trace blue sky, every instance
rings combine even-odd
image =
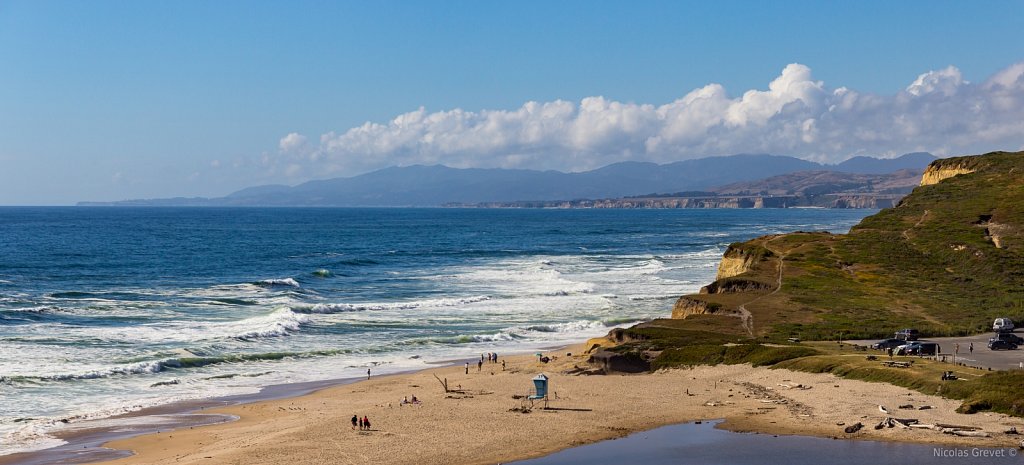
[[[1022,96],[1024,2],[680,2],[491,2],[469,1],[349,2],[64,2],[0,1],[0,205],[70,204],[76,201],[181,196],[221,196],[246,186],[352,175],[387,166],[429,162],[460,166],[583,170],[622,160],[666,161],[743,152],[770,152],[836,162],[857,154],[891,156],[918,149],[946,155],[1022,147],[1020,124],[986,130],[1000,120],[1017,118]],[[981,112],[970,122],[960,121],[971,108]],[[907,122],[896,133],[892,121]]]

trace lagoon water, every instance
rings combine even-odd
[[[802,436],[736,433],[714,428],[717,422],[704,422],[672,425],[630,435],[626,437],[568,449],[537,459],[514,462],[514,465],[589,465],[598,464],[691,465],[762,465],[766,464],[815,465],[825,463],[833,465],[899,464],[906,465],[953,463],[960,465],[989,465],[1019,463],[1018,450],[1006,448],[970,448],[853,440],[839,440]]]
[[[267,385],[345,378],[424,368],[439,361],[534,350],[605,334],[610,328],[668,315],[676,298],[713,280],[719,258],[729,243],[771,233],[805,230],[844,232],[873,210],[512,210],[420,209],[0,208],[0,433],[0,455],[59,444],[48,434],[66,424],[183,400],[252,393]]]

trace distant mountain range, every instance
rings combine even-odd
[[[749,154],[696,159],[664,164],[637,162],[621,162],[590,171],[575,173],[548,171],[501,169],[458,169],[440,165],[426,166],[392,167],[352,177],[312,181],[295,186],[269,185],[246,188],[221,198],[180,198],[129,200],[114,202],[79,202],[83,206],[405,206],[437,206],[456,203],[468,204],[490,202],[626,197],[655,193],[710,190],[715,187],[797,172],[825,170],[844,173],[883,174],[905,169],[922,171],[935,157],[927,153],[910,153],[894,159],[855,157],[836,165],[825,165],[788,156]]]

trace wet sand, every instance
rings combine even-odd
[[[954,413],[959,402],[925,395],[891,385],[841,379],[829,374],[811,374],[738,365],[669,370],[641,375],[572,375],[573,366],[586,367],[585,355],[566,356],[583,348],[578,346],[547,353],[558,358],[548,364],[540,363],[535,356],[508,357],[505,372],[500,364],[484,363],[482,371],[474,364],[466,374],[463,366],[443,367],[333,387],[298,397],[232,406],[203,411],[240,417],[234,422],[141,436],[108,443],[108,447],[135,451],[136,455],[103,463],[118,464],[365,464],[469,464],[505,462],[545,455],[561,449],[686,421],[725,418],[720,426],[731,430],[983,447],[1017,446],[1020,437],[1001,433],[1011,427],[1024,431],[1023,419],[988,413],[969,415]],[[922,423],[944,423],[978,427],[992,438],[959,437],[928,430],[895,427],[876,430],[872,427],[887,416],[918,419]],[[551,401],[547,410],[515,398],[529,393],[532,378],[541,372],[550,377]],[[352,415],[367,416],[373,425],[369,432],[351,428]],[[842,429],[860,421],[866,427],[848,435]],[[402,398],[416,396],[419,404],[401,405]],[[448,381],[450,392],[446,393],[435,376]],[[905,404],[915,405],[915,410],[897,409]],[[883,404],[892,414],[881,413],[878,406]]]

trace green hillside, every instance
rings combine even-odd
[[[747,314],[742,329],[750,335],[778,338],[824,339],[882,337],[902,327],[917,327],[930,336],[955,335],[985,331],[996,317],[1006,316],[1024,322],[1024,162],[1024,152],[996,152],[978,156],[941,159],[931,164],[923,177],[933,180],[959,172],[968,172],[917,188],[895,207],[866,218],[846,235],[801,232],[760,238],[732,245],[725,256],[747,261],[739,274],[724,277],[707,287],[712,292],[682,297],[677,305],[676,317],[705,330],[709,326],[732,333],[741,314]]]

